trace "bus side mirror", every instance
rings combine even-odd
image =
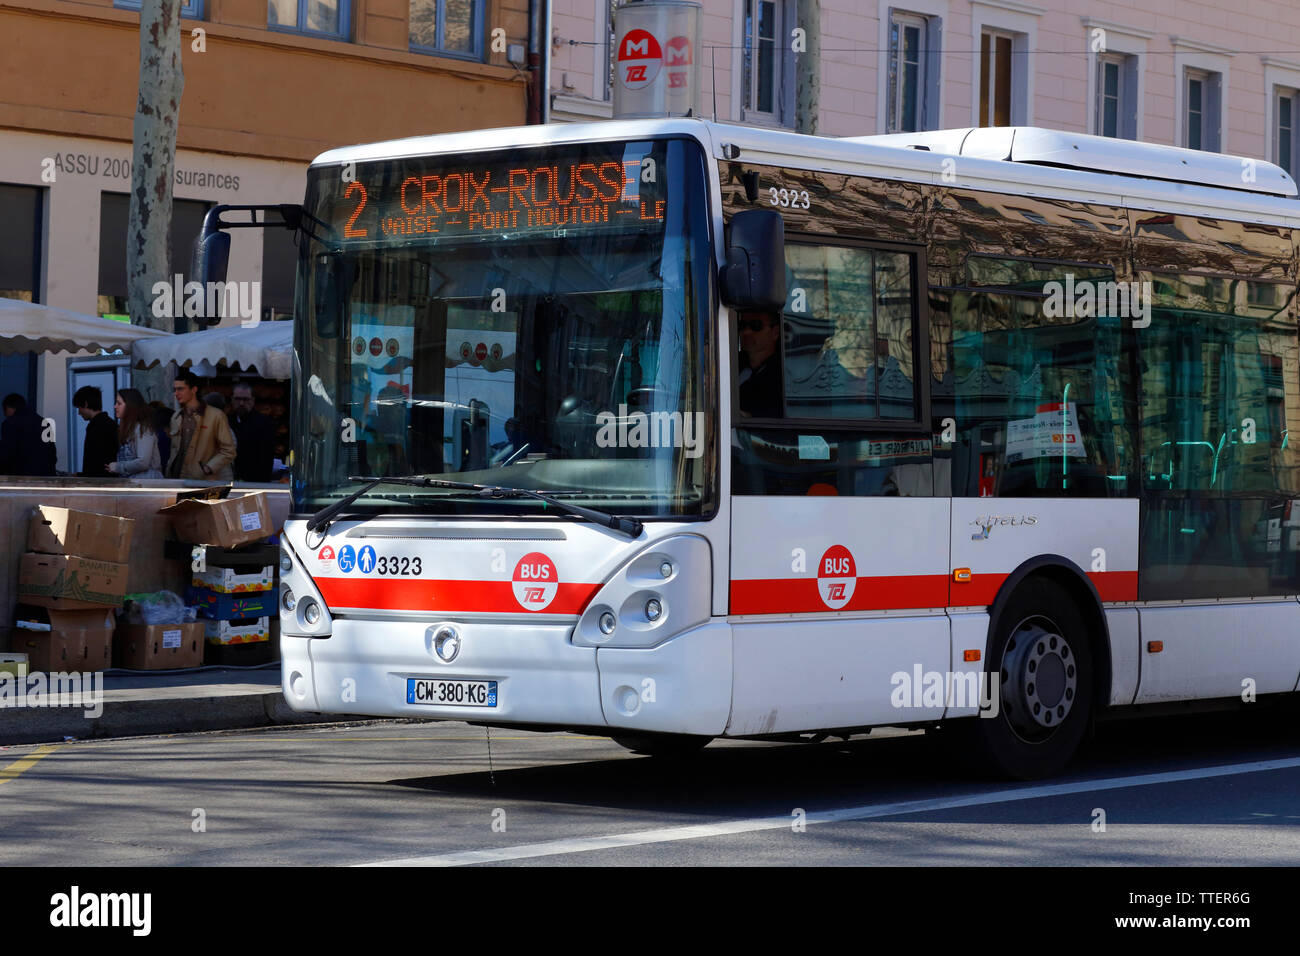
[[[725,264],[720,273],[720,293],[723,303],[736,310],[778,312],[784,308],[786,297],[786,276],[784,252],[784,228],[782,216],[774,210],[750,210],[738,211],[727,227]]]
[[[208,282],[225,282],[228,269],[231,236],[223,230],[220,220],[220,208],[214,208],[206,214],[202,230],[194,242],[191,272],[191,279],[203,284],[206,290]]]

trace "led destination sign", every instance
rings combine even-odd
[[[654,149],[645,154],[619,151],[613,159],[608,148],[595,155],[589,148],[581,158],[525,164],[508,162],[446,166],[433,159],[385,163],[376,176],[364,168],[353,181],[340,183],[329,220],[343,240],[387,240],[421,236],[451,237],[556,231],[570,228],[599,229],[631,224],[662,223],[665,211],[664,191],[657,181],[658,159]]]

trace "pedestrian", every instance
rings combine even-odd
[[[151,418],[152,426],[157,436],[160,456],[160,461],[165,463],[170,460],[171,441],[169,431],[173,411],[158,400],[151,400],[149,404],[151,411]]]
[[[228,414],[237,445],[237,452],[234,464],[234,475],[237,480],[251,482],[271,482],[275,445],[275,424],[269,417],[254,410],[254,400],[251,384],[239,383],[234,386],[231,402],[231,410]]]
[[[192,371],[183,370],[175,377],[173,391],[180,409],[171,418],[170,433],[172,449],[166,473],[168,477],[185,479],[230,481],[234,478],[231,466],[236,454],[236,442],[225,414],[203,402],[198,393],[199,379]]]
[[[125,388],[117,392],[114,408],[118,423],[119,451],[117,461],[108,466],[110,473],[141,478],[162,478],[160,453],[157,435],[152,422],[152,410],[145,402],[142,394],[134,388]]]
[[[88,422],[83,446],[82,469],[79,473],[81,477],[101,478],[108,474],[108,465],[116,461],[118,449],[117,429],[113,419],[102,410],[102,392],[98,387],[87,385],[77,390],[73,397],[73,404],[82,418]]]
[[[0,423],[0,474],[50,477],[55,475],[57,451],[53,441],[43,441],[44,429],[42,417],[29,407],[25,398],[18,393],[11,393],[2,400],[3,419]]]

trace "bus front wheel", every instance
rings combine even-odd
[[[712,741],[712,737],[676,734],[646,734],[640,735],[615,736],[611,738],[618,745],[637,754],[663,758],[683,757],[695,753],[703,748]]]
[[[1036,779],[1060,773],[1076,752],[1085,735],[1091,715],[1093,696],[1092,657],[1082,613],[1074,599],[1061,585],[1044,578],[1034,578],[1019,586],[1005,607],[989,646],[988,665],[998,678],[999,709],[994,717],[985,713],[969,722],[977,757],[983,765],[1019,779]]]

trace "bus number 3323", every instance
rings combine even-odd
[[[408,575],[417,576],[421,574],[421,559],[417,557],[380,556],[376,563],[376,572],[381,575]]]

